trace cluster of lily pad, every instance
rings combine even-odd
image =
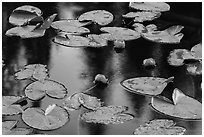
[[[19,7],[14,10],[9,18],[9,23],[17,27],[9,29],[6,33],[7,36],[19,36],[22,38],[34,38],[44,36],[45,32],[50,26],[56,30],[58,34],[54,37],[53,42],[69,47],[91,47],[96,48],[108,46],[108,41],[114,41],[114,48],[125,48],[125,41],[137,39],[141,37],[147,40],[159,43],[178,44],[184,35],[180,32],[184,27],[180,25],[173,26],[163,30],[158,30],[156,25],[152,24],[145,26],[141,23],[145,21],[150,21],[159,18],[163,12],[170,10],[170,6],[166,3],[162,2],[130,2],[129,8],[136,10],[121,16],[124,18],[133,18],[133,30],[125,27],[111,27],[105,26],[113,22],[114,16],[109,11],[101,10],[95,10],[84,13],[76,19],[66,19],[53,22],[57,14],[53,14],[44,20],[42,16],[42,11],[36,7],[27,5]],[[22,114],[23,121],[29,126],[36,129],[45,130],[51,130],[59,128],[65,125],[69,120],[69,111],[77,110],[83,107],[89,110],[81,115],[80,119],[89,123],[112,124],[120,124],[133,119],[134,115],[127,113],[128,107],[124,106],[104,106],[104,103],[96,97],[87,94],[86,91],[73,94],[67,97],[68,92],[66,87],[60,83],[50,79],[46,65],[38,64],[25,65],[27,66],[15,73],[15,78],[18,80],[30,79],[34,81],[25,87],[25,96],[20,97],[16,96],[3,96],[2,115],[9,115]],[[180,90],[175,88],[172,95],[172,101],[160,95],[169,82],[173,82],[174,77],[167,78],[151,77],[138,77],[124,80],[120,83],[127,90],[133,93],[151,96],[151,104],[152,108],[166,115],[184,119],[201,119],[202,104],[196,100],[186,95]],[[189,51],[185,49],[177,49],[171,52],[168,59],[170,65],[180,66],[188,62],[188,72],[195,74],[202,74],[202,69],[201,44],[198,44]],[[137,128],[133,134],[184,134],[186,129],[182,127],[176,126],[172,120],[159,119],[155,119]],[[39,101],[46,96],[57,99],[62,99],[64,105],[60,106],[55,104],[51,104],[45,109],[33,107],[24,109],[18,103],[27,98],[33,101]],[[4,121],[2,126],[3,130],[3,134],[31,134],[32,128],[13,128],[18,121]],[[95,77],[93,88],[99,84],[109,84],[108,80],[104,75],[100,74]],[[95,34],[85,27],[93,23],[100,27],[101,34]],[[156,66],[156,61],[152,58],[144,59],[143,66]],[[195,63],[190,65],[189,62]]]

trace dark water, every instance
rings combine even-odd
[[[159,44],[147,41],[141,38],[126,43],[126,49],[120,53],[114,51],[112,42],[108,47],[99,49],[83,48],[69,48],[58,45],[52,42],[52,39],[56,34],[53,29],[48,29],[44,37],[32,39],[22,39],[14,37],[5,37],[5,31],[14,26],[8,23],[8,18],[14,8],[27,4],[36,6],[42,10],[44,18],[54,13],[58,14],[56,20],[78,17],[82,13],[90,10],[99,9],[109,10],[114,16],[114,21],[109,26],[123,26],[121,15],[126,13],[130,10],[127,3],[100,3],[97,2],[93,3],[2,3],[2,20],[3,24],[2,29],[3,32],[2,37],[2,55],[5,65],[2,72],[2,95],[25,95],[23,90],[31,81],[16,81],[13,76],[14,72],[21,68],[27,64],[39,63],[47,65],[50,73],[50,78],[63,84],[68,88],[68,96],[76,92],[81,92],[93,86],[92,82],[96,74],[101,73],[109,78],[110,84],[106,87],[96,87],[88,93],[99,98],[107,105],[124,105],[129,107],[128,112],[136,116],[134,120],[117,125],[107,125],[86,123],[80,120],[79,116],[87,110],[82,108],[78,111],[70,112],[70,121],[64,126],[59,129],[51,131],[45,131],[35,130],[35,133],[56,134],[72,135],[77,134],[128,135],[133,133],[134,129],[147,121],[158,118],[162,118],[173,119],[177,124],[186,128],[187,130],[186,134],[202,134],[202,121],[188,121],[166,116],[154,111],[149,104],[150,102],[150,97],[130,93],[123,89],[119,84],[122,80],[133,77],[150,76],[162,77],[167,78],[171,76],[175,76],[174,83],[167,86],[163,94],[167,97],[171,97],[172,89],[176,87],[180,89],[186,94],[202,102],[202,97],[200,85],[201,83],[201,77],[187,74],[185,66],[177,67],[169,66],[167,62],[168,53],[174,49],[181,48],[189,49],[197,43],[201,42],[202,34],[201,30],[202,26],[201,15],[202,8],[201,3],[169,3],[172,11],[163,13],[160,18],[152,22],[163,28],[173,25],[182,25],[185,27],[182,31],[184,36],[180,44]],[[37,106],[44,109],[50,104],[55,103],[61,105],[62,101],[46,97],[41,102],[30,102],[31,106]],[[145,69],[142,65],[142,61],[150,57],[155,58],[158,65],[155,69],[149,70]],[[19,120],[18,127],[28,127],[21,119],[21,115],[4,117],[3,120]],[[93,33],[97,33],[98,29],[97,25],[92,25],[88,27]]]

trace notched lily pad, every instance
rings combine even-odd
[[[39,22],[43,21],[43,20],[42,16],[41,18],[42,12],[39,8],[29,5],[26,5],[19,7],[14,10],[13,11],[9,18],[9,23],[10,23],[17,26],[25,25],[26,24],[30,21],[34,20]]]
[[[80,108],[81,104],[79,101],[79,99],[82,93],[76,93],[70,96],[65,99],[64,98],[63,107],[66,109],[71,111],[75,110],[78,110]]]
[[[24,98],[25,97],[17,96],[3,96],[2,99],[2,115],[14,115],[22,113],[22,111],[23,111],[21,106],[17,104],[13,104],[20,100]]]
[[[202,104],[198,101],[188,96],[187,96],[178,89],[176,88],[173,93],[172,96],[174,102],[170,102],[165,100],[161,98],[155,97],[152,98],[151,102],[151,106],[156,110],[162,113],[163,114],[167,115],[184,119],[201,119],[202,117]]]
[[[46,69],[47,65],[37,64],[29,64],[31,65],[27,65],[23,68],[17,72],[15,74],[15,78],[19,80],[28,79],[33,79],[37,80],[42,81],[48,78],[48,71],[47,67]]]
[[[150,121],[143,125],[140,125],[136,130],[135,128],[134,134],[137,135],[181,135],[185,134],[186,129],[182,127],[178,126],[175,126],[175,124],[172,120],[162,119],[156,119],[151,121]]]
[[[163,43],[174,44],[180,43],[180,42],[184,35],[185,34],[179,32],[184,28],[184,27],[180,25],[175,25],[177,26],[172,26],[164,30],[160,31],[156,30],[156,28],[152,29],[148,29],[148,26],[146,27],[148,31],[144,32],[146,33],[141,33],[143,38],[144,38],[151,41],[159,43]]]
[[[60,83],[57,82],[52,80],[46,80],[42,81],[36,81],[28,85],[25,89],[25,93],[28,98],[32,100],[38,100],[44,97],[45,95],[46,94],[53,98],[61,99],[64,98],[67,94],[67,90],[65,86]]]
[[[127,91],[137,94],[151,95],[153,96],[161,94],[161,93],[167,85],[168,83],[173,81],[174,77],[171,77],[167,79],[163,78],[155,77],[140,77],[136,78],[133,78],[122,81],[121,84],[126,90],[127,88]]]
[[[78,20],[81,21],[92,21],[102,26],[103,26],[107,25],[113,21],[113,16],[110,12],[103,10],[94,10],[92,11],[91,11],[84,13],[83,14],[79,16]]]
[[[108,32],[106,33],[101,34],[102,37],[106,39],[111,41],[118,40],[123,40],[125,41],[138,39],[140,37],[140,33],[138,33],[138,32],[127,28],[119,27],[102,27],[100,30],[103,32]]]
[[[22,118],[25,123],[30,126],[37,129],[44,130],[53,130],[61,127],[66,124],[69,120],[69,113],[64,109],[58,106],[54,105],[51,105],[53,106],[48,107],[46,111],[43,110],[39,108],[29,108],[24,111],[22,115]]]
[[[161,15],[161,13],[159,12],[152,12],[144,11],[142,12],[130,12],[124,15],[121,15],[125,18],[134,18],[134,22],[138,22],[151,21],[155,19],[160,17]]]
[[[5,135],[26,135],[30,134],[33,130],[28,128],[13,128],[16,126],[17,122],[18,121],[6,121],[2,122],[2,134]]]
[[[133,119],[134,117],[133,115],[126,113],[122,113],[126,111],[127,111],[127,107],[123,106],[109,106],[107,107],[102,107],[98,109],[95,111],[88,112],[81,115],[81,119],[85,121],[85,122],[92,123],[111,124],[120,124]]]
[[[150,11],[157,11],[162,12],[169,11],[170,9],[170,7],[167,3],[163,2],[130,2],[129,7],[139,10]]]

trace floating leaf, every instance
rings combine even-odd
[[[187,119],[201,119],[202,117],[202,104],[196,100],[192,98],[182,94],[181,98],[177,97],[176,102],[177,102],[175,106],[173,102],[167,102],[167,101],[157,97],[153,97],[151,103],[152,107],[156,110],[166,115],[167,115],[180,118]],[[174,89],[174,92],[177,92],[178,90],[179,89]],[[181,92],[180,90],[179,93]]]
[[[151,29],[151,32],[149,28],[148,31],[144,33],[142,33],[142,37],[146,39],[154,42],[163,43],[173,44],[180,43],[180,41],[183,37],[184,35],[183,33],[179,33],[184,27],[180,25],[176,25],[178,26],[173,26],[169,28],[162,31],[159,31]]]
[[[94,83],[100,82],[98,83],[108,84],[108,79],[104,76],[106,75],[99,74],[98,73],[95,77]]]
[[[132,25],[134,28],[134,30],[141,34],[142,33],[146,33],[148,30],[147,29],[143,24],[139,23],[135,23]]]
[[[14,128],[14,127],[17,123],[17,121],[6,121],[2,122],[2,134],[5,135],[25,135],[29,134],[34,130],[27,128]]]
[[[130,12],[124,15],[121,15],[125,18],[134,18],[134,22],[138,22],[151,21],[155,19],[160,17],[161,15],[161,13],[159,12],[150,12],[144,11],[142,12]]]
[[[22,109],[20,105],[14,104],[15,103],[25,97],[17,96],[3,96],[2,99],[2,114],[5,115],[15,115],[21,113],[22,113],[23,110]]]
[[[28,22],[33,20],[34,22],[34,20],[39,22],[44,20],[43,19],[42,17],[38,17],[42,15],[42,13],[40,9],[36,7],[28,5],[24,5],[24,6],[19,7],[14,10],[13,11],[10,17],[9,18],[9,23],[11,23],[11,24],[19,26],[27,24]]]
[[[163,2],[130,2],[129,7],[139,10],[150,11],[157,11],[162,12],[169,11],[170,9],[170,7],[167,3]]]
[[[28,79],[34,78],[35,79],[40,81],[44,81],[43,80],[48,78],[48,71],[46,67],[47,67],[46,65],[38,64],[29,64],[31,65],[27,65],[22,69],[15,73],[15,78],[19,80]]]
[[[107,25],[113,21],[113,16],[110,12],[103,10],[95,10],[91,11],[84,13],[83,14],[79,16],[78,20],[81,21],[89,21],[89,20],[94,22],[102,26]]]
[[[138,32],[127,28],[119,27],[102,27],[100,30],[104,32],[108,32],[109,33],[105,33],[101,34],[101,36],[108,40],[125,40],[125,41],[138,39],[140,37],[140,33],[138,33]]]
[[[85,121],[85,122],[92,123],[111,124],[120,124],[125,122],[126,121],[132,120],[134,118],[131,114],[123,113],[123,112],[127,110],[127,107],[121,106],[109,106],[107,107],[102,107],[98,109],[95,111],[93,111],[82,114],[81,119]]]
[[[100,47],[108,46],[108,44],[107,40],[102,37],[101,35],[93,34],[89,34],[88,36],[89,40],[90,38],[89,47],[101,48]]]
[[[189,59],[194,59],[194,57],[191,52],[185,49],[176,49],[172,51],[171,51],[169,56],[168,58],[168,62],[170,65],[177,66],[182,66],[184,64],[184,60]]]
[[[167,79],[163,78],[153,77],[140,77],[136,78],[133,78],[122,81],[121,84],[126,89],[131,92],[134,93],[138,94],[153,95],[153,96],[156,95],[160,94],[162,92],[169,82],[173,82],[171,81],[175,78],[173,77],[171,77]]]
[[[202,44],[200,43],[196,45],[191,48],[191,52],[196,59],[202,59]]]
[[[68,32],[66,33],[78,35],[86,33],[90,33],[90,30],[88,28],[76,26],[71,25],[69,26],[61,26],[57,28],[59,30],[63,32]]]
[[[66,98],[63,103],[63,107],[68,110],[72,110],[70,111],[76,110],[80,108],[81,104],[79,101],[79,97],[80,97],[82,93],[76,93]]]
[[[96,110],[100,108],[102,106],[102,102],[97,97],[91,96],[83,93],[81,94],[80,94],[79,98],[79,102],[85,107],[92,110]]]
[[[150,66],[156,66],[156,62],[153,58],[150,58],[143,60],[143,65],[147,67]]]
[[[194,75],[201,75],[202,73],[202,61],[198,61],[200,62],[190,63],[192,64],[187,64],[187,70],[189,74]]]
[[[158,119],[150,121],[144,125],[139,126],[136,130],[135,128],[134,134],[137,135],[183,135],[185,133],[186,129],[182,127],[178,126],[175,126],[175,124],[172,120],[162,119]]]
[[[42,130],[51,130],[56,129],[61,127],[67,123],[69,119],[69,115],[67,111],[64,109],[58,106],[54,106],[51,110],[46,116],[45,113],[42,109],[36,108],[28,108],[23,112],[22,117],[23,121],[28,125],[34,128]]]
[[[81,22],[78,20],[70,19],[66,19],[68,20],[61,20],[53,22],[51,26],[52,28],[57,29],[63,31],[65,31],[66,33],[67,27],[73,26],[76,27],[80,27],[85,26],[90,24],[92,22]]]
[[[28,98],[32,100],[38,100],[45,96],[45,94],[49,95],[50,97],[59,99],[64,98],[67,94],[67,90],[65,86],[55,81],[51,80],[45,80],[43,81],[36,81],[28,85],[25,89],[25,93]]]

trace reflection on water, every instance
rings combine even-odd
[[[100,73],[105,75],[109,79],[110,84],[106,86],[97,86],[86,93],[98,97],[103,101],[105,105],[122,105],[129,106],[128,113],[135,115],[135,119],[119,125],[107,125],[86,123],[80,120],[80,115],[88,110],[83,108],[78,111],[70,112],[70,121],[66,125],[59,129],[51,131],[43,131],[35,130],[36,133],[73,135],[76,134],[106,134],[110,135],[123,134],[132,134],[135,128],[147,121],[158,118],[166,118],[175,120],[181,126],[187,128],[187,134],[201,134],[201,121],[186,121],[166,116],[152,110],[149,104],[151,98],[141,95],[137,95],[129,92],[122,88],[120,82],[125,79],[133,77],[148,76],[155,76],[167,78],[171,76],[175,77],[174,83],[172,83],[165,88],[164,95],[170,98],[173,88],[177,87],[190,96],[194,97],[200,101],[202,100],[200,84],[201,82],[201,77],[193,77],[187,74],[185,70],[185,66],[176,68],[168,65],[166,58],[173,49],[182,47],[190,49],[194,45],[200,40],[201,35],[198,31],[201,26],[192,26],[189,25],[184,27],[189,29],[184,30],[185,36],[181,43],[176,45],[162,44],[157,44],[148,41],[141,38],[133,41],[126,42],[126,49],[120,53],[116,53],[113,49],[113,43],[110,42],[108,47],[99,49],[85,48],[84,49],[63,47],[52,42],[52,38],[56,35],[52,29],[47,29],[45,36],[41,38],[29,39],[24,40],[14,37],[10,38],[3,35],[2,47],[3,53],[3,58],[6,65],[3,67],[2,86],[3,95],[23,95],[25,86],[31,82],[27,80],[21,81],[15,81],[13,74],[20,68],[27,64],[40,63],[48,66],[50,78],[63,84],[67,87],[69,96],[76,92],[81,92],[93,86],[93,81],[96,74]],[[121,15],[129,12],[128,3],[100,3],[97,2],[93,3],[28,3],[31,5],[39,7],[43,12],[43,16],[46,17],[54,13],[58,13],[57,20],[64,19],[74,19],[84,12],[96,9],[104,9],[110,11],[115,17],[113,22],[109,26],[124,26]],[[3,34],[8,29],[12,27],[7,21],[8,17],[13,9],[26,3],[3,3]],[[46,96],[43,100],[37,102],[29,101],[29,106],[45,108],[49,105],[55,103],[61,106],[62,100],[54,99]],[[158,64],[154,69],[145,69],[142,65],[143,60],[150,57],[154,58]],[[26,127],[19,116],[5,117],[3,119],[17,119],[20,121],[19,126]],[[98,33],[99,31],[97,24],[88,26],[92,32]],[[157,22],[151,22],[162,26],[162,23],[166,24],[165,15]],[[175,24],[178,20],[168,21],[168,24]],[[190,34],[196,32],[192,35]]]

